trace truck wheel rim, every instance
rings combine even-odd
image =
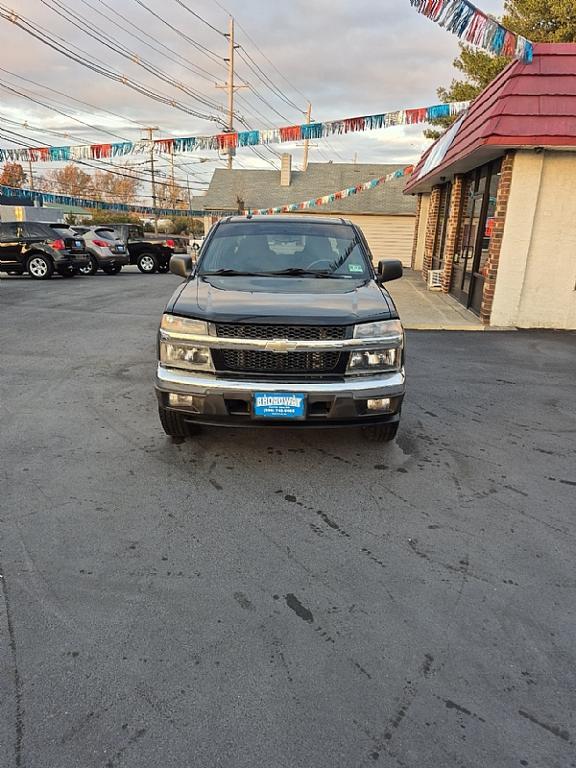
[[[152,258],[148,256],[144,256],[141,260],[141,264],[142,268],[146,271],[151,271],[154,267],[154,262]]]
[[[33,276],[38,277],[44,277],[47,273],[48,270],[46,262],[42,259],[38,258],[35,258],[30,261],[29,270]]]

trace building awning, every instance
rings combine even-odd
[[[507,149],[545,147],[560,148],[576,150],[576,43],[542,43],[534,45],[534,60],[532,64],[513,62],[478,96],[464,116],[441,137],[422,157],[405,189],[405,193],[412,194],[427,191],[455,173],[463,173],[503,154]]]

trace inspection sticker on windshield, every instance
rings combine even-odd
[[[362,273],[363,269],[362,265],[358,264],[350,263],[348,265],[348,271],[352,273]]]
[[[254,394],[254,416],[262,418],[293,419],[300,419],[305,417],[305,395],[297,393],[274,393],[258,392]]]

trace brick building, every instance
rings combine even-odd
[[[576,44],[536,44],[533,64],[511,63],[473,103],[469,109],[422,157],[404,192],[418,196],[417,219],[412,258],[412,268],[422,271],[422,276],[459,300],[489,326],[576,328]]]

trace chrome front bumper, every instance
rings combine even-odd
[[[397,421],[405,390],[405,370],[379,376],[349,377],[327,382],[305,381],[280,381],[224,378],[220,376],[195,374],[167,368],[159,364],[157,369],[156,388],[159,405],[180,412],[188,419],[201,423],[252,426],[263,423],[253,418],[252,411],[253,394],[257,392],[276,392],[305,394],[307,402],[307,417],[301,422],[285,422],[283,426],[338,426]],[[368,410],[367,400],[390,398],[390,407],[384,411]],[[193,404],[175,407],[170,401],[169,394],[193,395]],[[278,420],[266,421],[266,426],[279,425]]]

